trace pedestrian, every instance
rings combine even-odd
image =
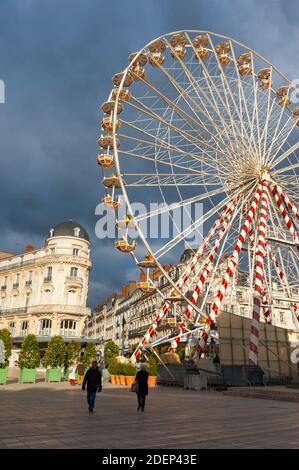
[[[81,385],[83,381],[84,377],[85,368],[83,362],[82,364],[82,360],[77,366],[76,372],[78,372],[78,385]]]
[[[138,390],[137,394],[138,406],[137,410],[139,411],[141,409],[142,412],[144,412],[146,395],[148,395],[148,377],[149,375],[146,369],[146,365],[141,363],[140,368],[140,369],[137,373],[134,381],[138,383]]]
[[[90,413],[92,413],[94,408],[96,396],[96,391],[101,392],[102,388],[102,376],[100,371],[98,367],[97,361],[92,361],[92,365],[85,374],[82,386],[82,390],[85,391],[85,387],[87,383],[87,401]]]
[[[72,364],[70,368],[69,377],[69,381],[70,385],[75,385],[76,379],[76,365],[74,364]]]

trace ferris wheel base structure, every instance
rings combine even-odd
[[[209,32],[191,30],[166,34],[150,42],[137,52],[129,54],[129,66],[112,77],[113,87],[106,102],[102,106],[101,134],[98,143],[100,150],[97,160],[102,172],[102,180],[105,193],[103,202],[114,214],[119,236],[113,245],[123,256],[130,255],[143,275],[138,287],[143,294],[155,295],[161,307],[131,357],[131,362],[139,361],[143,351],[149,343],[153,344],[160,324],[177,310],[175,305],[181,305],[182,319],[173,335],[166,335],[164,342],[169,345],[169,351],[175,352],[183,336],[197,336],[196,355],[198,359],[204,354],[210,337],[218,330],[221,310],[226,301],[230,306],[238,289],[238,275],[242,270],[248,277],[248,294],[247,311],[251,324],[246,346],[249,351],[245,361],[255,367],[263,360],[259,353],[263,349],[261,331],[275,323],[275,301],[286,298],[294,326],[298,331],[299,305],[299,196],[298,192],[299,107],[293,92],[292,82],[263,56],[232,38]],[[168,214],[176,230],[166,241],[161,237],[153,241],[145,234],[143,222],[150,222],[164,214]],[[164,267],[173,258],[182,242],[191,249],[192,257],[175,281]],[[188,213],[188,207],[198,203],[203,204],[203,214],[194,216],[187,228],[178,227],[172,213],[176,208]],[[165,204],[140,215],[133,208],[133,202],[150,202]],[[207,232],[202,242],[195,248],[188,243],[188,236],[201,230],[204,221]],[[159,287],[155,275],[156,269],[164,276],[169,286],[167,293]],[[127,213],[122,220],[118,213],[121,204],[120,193],[125,201]]]

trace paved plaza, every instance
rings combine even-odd
[[[225,396],[218,392],[210,391],[201,392],[184,390],[180,388],[160,387],[150,390],[145,413],[137,412],[135,395],[126,388],[104,384],[104,389],[97,397],[95,413],[91,415],[87,412],[86,395],[79,386],[72,387],[67,383],[49,384],[40,380],[34,385],[27,384],[21,385],[14,381],[5,386],[0,386],[0,448],[110,448],[164,448],[299,448],[299,404],[267,400]]]

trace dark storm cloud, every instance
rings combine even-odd
[[[27,242],[40,246],[50,227],[68,218],[73,218],[83,224],[89,232],[93,243],[93,265],[89,303],[93,305],[109,292],[134,276],[134,268],[128,272],[128,258],[113,250],[111,240],[102,241],[95,239],[94,230],[96,220],[94,209],[101,196],[101,188],[95,157],[97,151],[98,123],[100,116],[98,105],[104,101],[111,87],[111,76],[126,66],[128,54],[161,34],[181,29],[204,29],[232,36],[266,56],[292,78],[299,78],[298,56],[299,51],[298,10],[296,1],[187,1],[168,0],[146,1],[134,0],[106,2],[99,0],[0,0],[0,78],[6,83],[6,105],[0,105],[1,205],[1,249],[19,251]]]

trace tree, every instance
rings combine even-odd
[[[113,341],[109,341],[105,344],[104,351],[104,358],[105,362],[107,365],[109,367],[111,360],[119,354],[119,348]]]
[[[71,364],[75,362],[79,362],[80,358],[81,346],[79,342],[75,341],[72,341],[68,343],[66,347],[65,364],[66,367],[70,366]]]
[[[97,356],[96,347],[95,343],[88,343],[85,349],[83,357],[83,363],[85,367],[89,367],[91,363],[93,360],[97,360]]]
[[[9,330],[7,329],[3,329],[1,330],[0,331],[0,340],[2,340],[4,345],[4,363],[2,364],[0,364],[0,368],[7,368],[9,364],[9,359],[11,355],[12,345],[11,335]]]
[[[20,369],[36,369],[40,364],[40,356],[39,345],[35,335],[30,334],[22,341],[21,349],[19,354],[18,365]]]
[[[65,362],[66,352],[66,347],[63,338],[60,336],[54,336],[50,341],[47,348],[45,355],[44,362],[46,367],[55,368],[59,368],[63,366]]]

